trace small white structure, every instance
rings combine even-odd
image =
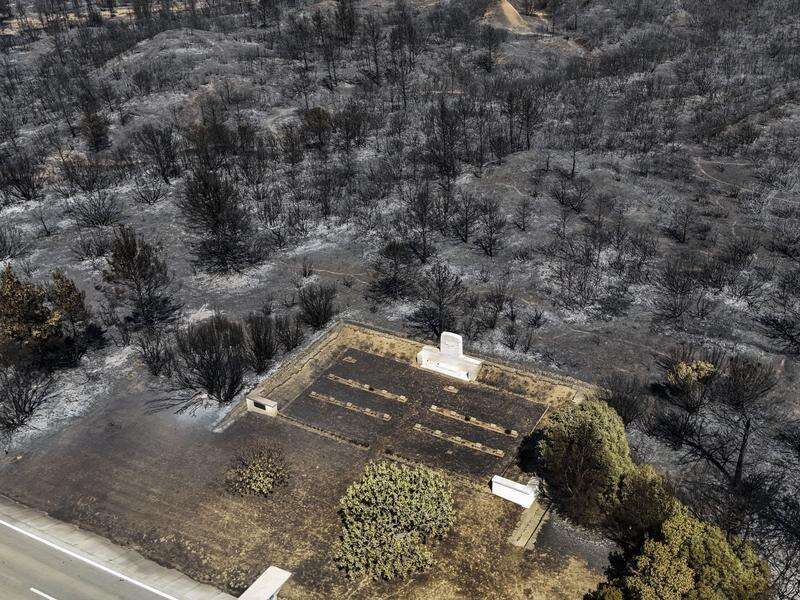
[[[526,485],[495,475],[491,481],[493,494],[522,506],[527,509],[532,505],[538,495],[539,485],[538,479],[534,478]]]
[[[419,351],[416,358],[418,366],[421,368],[466,381],[474,381],[483,362],[474,358],[468,357],[463,354],[463,341],[461,336],[450,332],[442,332],[440,339],[440,348],[426,345]]]
[[[270,566],[239,598],[239,600],[276,600],[278,592],[281,588],[291,576],[292,573],[274,566]]]
[[[278,412],[277,402],[262,398],[254,398],[250,396],[246,397],[247,408],[248,411],[266,415],[269,416],[277,416]]]

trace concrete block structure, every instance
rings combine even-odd
[[[247,404],[247,409],[249,412],[253,412],[270,416],[277,416],[278,412],[277,402],[263,398],[252,398],[248,396],[246,400]]]
[[[463,341],[461,336],[450,332],[442,332],[440,339],[440,348],[426,345],[419,351],[416,357],[417,364],[420,368],[465,381],[475,381],[483,361],[463,355]]]
[[[500,497],[515,503],[528,509],[536,499],[538,492],[538,480],[534,478],[526,485],[496,475],[491,479],[492,489],[492,493]]]
[[[291,576],[291,572],[287,571],[275,566],[271,566],[240,596],[239,600],[277,600],[279,591],[281,588]]]

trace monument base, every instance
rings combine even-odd
[[[440,348],[426,345],[418,352],[416,358],[417,364],[420,368],[465,381],[474,381],[477,377],[482,361],[464,355],[462,350],[463,344],[461,336],[450,332],[442,332],[440,340]]]
[[[439,349],[432,346],[425,345],[416,356],[417,363],[420,368],[435,372],[444,375],[460,379],[464,381],[474,381],[477,377],[482,361],[464,356],[460,358],[456,358],[443,355]]]

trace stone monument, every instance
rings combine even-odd
[[[466,381],[474,381],[477,377],[482,361],[463,355],[463,341],[460,335],[449,332],[442,332],[440,339],[440,348],[426,345],[419,351],[416,358],[418,366],[421,368]]]

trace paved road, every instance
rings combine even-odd
[[[0,600],[236,600],[212,587],[192,580],[176,570],[166,568],[144,558],[133,550],[117,546],[104,538],[52,518],[43,513],[18,504],[0,495]]]
[[[173,597],[162,593],[155,593],[54,548],[41,541],[30,538],[0,522],[0,597],[4,600],[39,600],[44,599],[67,600],[160,600]]]

